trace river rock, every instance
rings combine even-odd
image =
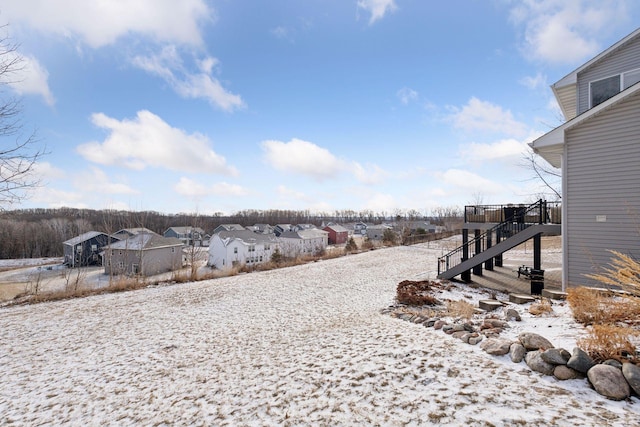
[[[623,363],[621,371],[629,385],[633,389],[636,394],[640,395],[640,367],[632,363]]]
[[[617,400],[623,400],[630,397],[630,387],[625,378],[621,370],[613,366],[601,364],[597,364],[588,371],[587,376],[590,382],[598,393],[610,399]]]
[[[571,358],[567,361],[567,366],[585,375],[595,364],[593,360],[588,354],[578,347],[574,347]]]
[[[558,365],[554,367],[553,376],[559,380],[567,380],[579,378],[581,375],[580,373],[570,368],[565,365]]]
[[[520,363],[524,359],[526,352],[526,350],[522,344],[518,342],[516,342],[511,344],[509,354],[511,359],[513,363]]]
[[[548,340],[540,335],[532,332],[524,332],[519,335],[519,340],[525,348],[529,351],[542,349],[543,350],[554,348],[553,344]]]
[[[541,355],[542,359],[548,363],[555,365],[566,365],[571,356],[571,354],[566,350],[562,348],[551,348],[543,351]]]
[[[510,320],[520,321],[522,320],[520,315],[518,311],[516,309],[510,308],[506,311],[505,317],[507,321]]]
[[[489,354],[494,355],[504,355],[509,353],[510,348],[512,341],[506,339],[498,338],[489,338],[481,343],[480,348]]]
[[[525,357],[525,362],[530,369],[536,372],[541,373],[545,375],[553,375],[555,365],[548,363],[542,359],[541,355],[542,351],[541,350],[537,350],[528,352]]]

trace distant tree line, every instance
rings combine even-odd
[[[345,223],[362,221],[376,224],[392,221],[409,221],[424,220],[436,225],[443,225],[451,228],[461,221],[462,209],[455,207],[434,209],[429,216],[413,210],[407,211],[396,210],[390,213],[376,213],[369,211],[338,210],[332,213],[313,213],[307,210],[243,210],[230,215],[219,213],[208,215],[192,213],[167,214],[154,211],[144,211],[136,212],[128,211],[63,208],[48,209],[42,208],[0,211],[0,259],[51,257],[59,257],[63,255],[62,242],[86,232],[95,230],[111,234],[124,228],[145,227],[159,234],[163,234],[171,226],[190,226],[199,227],[210,233],[221,224],[232,223],[247,226],[257,224],[312,224],[319,226],[328,222]]]

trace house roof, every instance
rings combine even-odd
[[[144,227],[138,227],[136,228],[125,228],[120,230],[115,233],[114,234],[114,235],[123,234],[127,234],[131,236],[136,235],[142,233],[154,234],[158,234],[149,229]]]
[[[141,233],[124,240],[120,241],[110,245],[110,249],[138,250],[147,250],[165,247],[183,246],[183,244],[178,238],[169,238],[161,236],[155,233]]]
[[[577,76],[581,73],[595,64],[598,63],[640,35],[640,28],[639,28],[593,58],[570,73],[565,76],[557,82],[550,86],[560,106],[566,120],[571,120],[577,116]],[[567,46],[567,49],[571,49],[571,46]]]
[[[226,246],[233,241],[236,240],[240,241],[245,244],[266,243],[277,243],[277,239],[274,234],[270,233],[270,234],[257,233],[250,230],[243,230],[219,231],[218,236],[222,241],[225,246]]]
[[[536,153],[540,155],[553,166],[557,168],[561,168],[562,155],[564,150],[565,136],[566,132],[580,125],[603,112],[611,109],[625,100],[640,94],[640,83],[637,83],[600,104],[586,111],[582,114],[556,128],[529,144]]]
[[[335,232],[348,232],[348,229],[338,224],[331,224],[333,225],[328,225],[324,228],[326,229],[328,228],[334,231]]]
[[[239,224],[220,224],[216,229],[220,228],[223,230],[230,231],[232,231],[237,230],[235,231],[246,230],[244,229],[246,228]]]
[[[63,242],[64,245],[74,246],[78,244],[91,239],[99,235],[105,235],[107,234],[101,232],[95,231],[90,231]]]
[[[187,226],[172,226],[174,227],[170,227],[165,231],[164,235],[165,234],[170,230],[172,230],[178,234],[183,234],[188,233],[194,231],[201,234],[205,234],[203,229],[199,227]]]
[[[306,229],[302,230],[295,231],[291,230],[283,232],[279,237],[284,238],[305,240],[306,239],[313,239],[325,237],[329,234],[327,231],[316,229]]]

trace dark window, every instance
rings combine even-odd
[[[616,75],[611,77],[591,82],[590,84],[591,108],[596,106],[619,93],[620,91],[620,75]]]

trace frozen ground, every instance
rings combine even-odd
[[[507,357],[494,357],[440,332],[383,315],[379,311],[393,303],[396,285],[403,280],[433,277],[435,260],[443,251],[432,244],[383,249],[286,269],[80,299],[0,309],[0,412],[3,425],[190,425],[256,425],[433,425],[553,425],[568,426],[639,425],[640,401],[635,397],[623,402],[608,401],[589,388],[586,380],[559,381],[533,373],[523,364],[512,364]],[[535,331],[570,350],[583,330],[570,319],[566,306],[554,305],[555,315],[534,319],[522,308],[524,320],[506,333],[512,337],[525,330]],[[448,296],[478,299],[483,294],[463,287],[454,289]]]

